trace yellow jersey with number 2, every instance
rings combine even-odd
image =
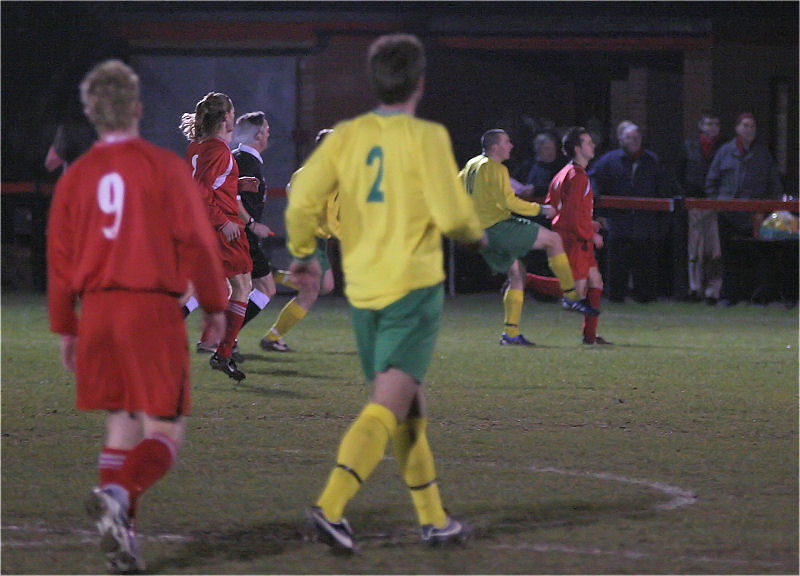
[[[444,126],[406,114],[374,111],[337,125],[294,176],[285,215],[289,250],[296,259],[311,257],[315,247],[315,230],[326,207],[328,196],[338,190],[340,207],[340,239],[346,296],[356,308],[381,309],[398,300],[413,290],[434,285],[444,280],[441,233],[459,241],[474,242],[481,237],[482,231],[472,203],[459,178],[448,132]]]

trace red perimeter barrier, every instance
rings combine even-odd
[[[651,211],[666,212],[675,212],[675,200],[671,198],[651,198],[629,197],[601,196],[594,199],[595,207],[604,208]]]
[[[0,185],[0,193],[5,194],[14,194],[39,193],[48,195],[52,194],[54,188],[54,184],[48,183],[26,182],[3,182]]]
[[[23,182],[3,182],[0,186],[0,193],[5,194],[18,194],[37,193],[45,195],[52,195],[55,185],[51,183]],[[267,195],[273,198],[286,197],[286,191],[285,187],[271,187],[267,189]]]
[[[786,201],[766,200],[718,200],[695,198],[683,198],[684,205],[687,210],[739,211],[748,212],[766,212],[783,211],[796,212],[800,211],[800,205],[797,200]]]
[[[702,210],[756,212],[766,212],[781,211],[800,212],[800,205],[797,200],[786,201],[770,200],[739,200],[735,199],[719,200],[699,198],[653,198],[635,197],[599,196],[595,199],[595,208],[602,208],[667,212],[675,212],[677,203],[682,202],[684,207],[688,210]],[[14,194],[37,193],[45,195],[51,195],[55,185],[51,183],[25,182],[3,182],[0,186],[0,194]],[[268,197],[275,198],[286,197],[286,187],[268,187],[267,192]],[[531,200],[541,203],[544,201],[544,197],[535,197]]]
[[[656,198],[605,196],[597,196],[594,200],[594,208],[602,208],[667,212],[675,212],[681,203],[686,210],[734,211],[749,212],[768,212],[779,211],[800,212],[800,205],[798,201],[727,199],[722,200],[698,198]],[[540,203],[544,203],[544,197],[534,197],[530,200]]]

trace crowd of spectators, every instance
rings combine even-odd
[[[606,296],[613,302],[624,302],[627,296],[643,304],[666,295],[692,302],[733,305],[743,300],[765,303],[770,299],[768,283],[771,267],[784,266],[754,239],[765,214],[742,211],[689,210],[688,215],[688,287],[684,293],[670,293],[674,225],[669,213],[636,209],[600,210],[596,212],[604,226],[606,244],[601,258],[605,266]],[[785,198],[777,163],[764,142],[757,137],[757,120],[752,113],[744,112],[735,119],[733,136],[724,142],[719,115],[704,110],[698,122],[698,133],[684,142],[676,166],[661,161],[659,154],[645,146],[646,134],[643,128],[628,120],[621,121],[615,128],[610,148],[589,163],[588,171],[596,197],[683,198],[780,200]],[[559,131],[546,121],[544,127],[532,136],[534,156],[513,162],[510,170],[519,183],[515,192],[524,197],[540,197],[567,159],[556,153]]]

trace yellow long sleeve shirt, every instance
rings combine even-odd
[[[482,154],[469,160],[459,174],[466,189],[472,197],[482,228],[486,229],[501,221],[509,218],[512,212],[526,216],[537,216],[541,211],[541,206],[537,203],[529,202],[521,199],[515,195],[511,186],[507,166]]]
[[[333,236],[338,238],[340,226],[339,219],[339,202],[338,191],[335,191],[328,196],[325,210],[322,214],[316,232],[316,236],[320,238],[329,238]],[[286,188],[287,197],[291,192],[295,176],[302,170],[301,166],[292,176],[289,183]]]
[[[352,305],[359,308],[381,309],[398,300],[413,290],[438,284],[444,280],[441,234],[466,242],[477,241],[483,233],[472,202],[460,182],[449,136],[444,126],[405,114],[386,114],[370,112],[336,126],[295,175],[285,214],[289,252],[298,259],[311,256],[315,246],[314,236],[329,196],[339,190],[340,239],[344,274],[346,281],[345,292]]]

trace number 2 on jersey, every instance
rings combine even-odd
[[[380,188],[383,177],[383,149],[379,145],[371,149],[368,155],[366,163],[371,166],[376,159],[379,161],[378,171],[367,198],[367,202],[384,202],[384,193]]]
[[[114,222],[109,226],[102,227],[102,231],[105,237],[110,240],[115,239],[118,235],[121,222],[124,204],[125,185],[121,176],[117,173],[110,173],[103,176],[98,184],[97,197],[98,205],[101,211],[105,214],[114,216]]]

